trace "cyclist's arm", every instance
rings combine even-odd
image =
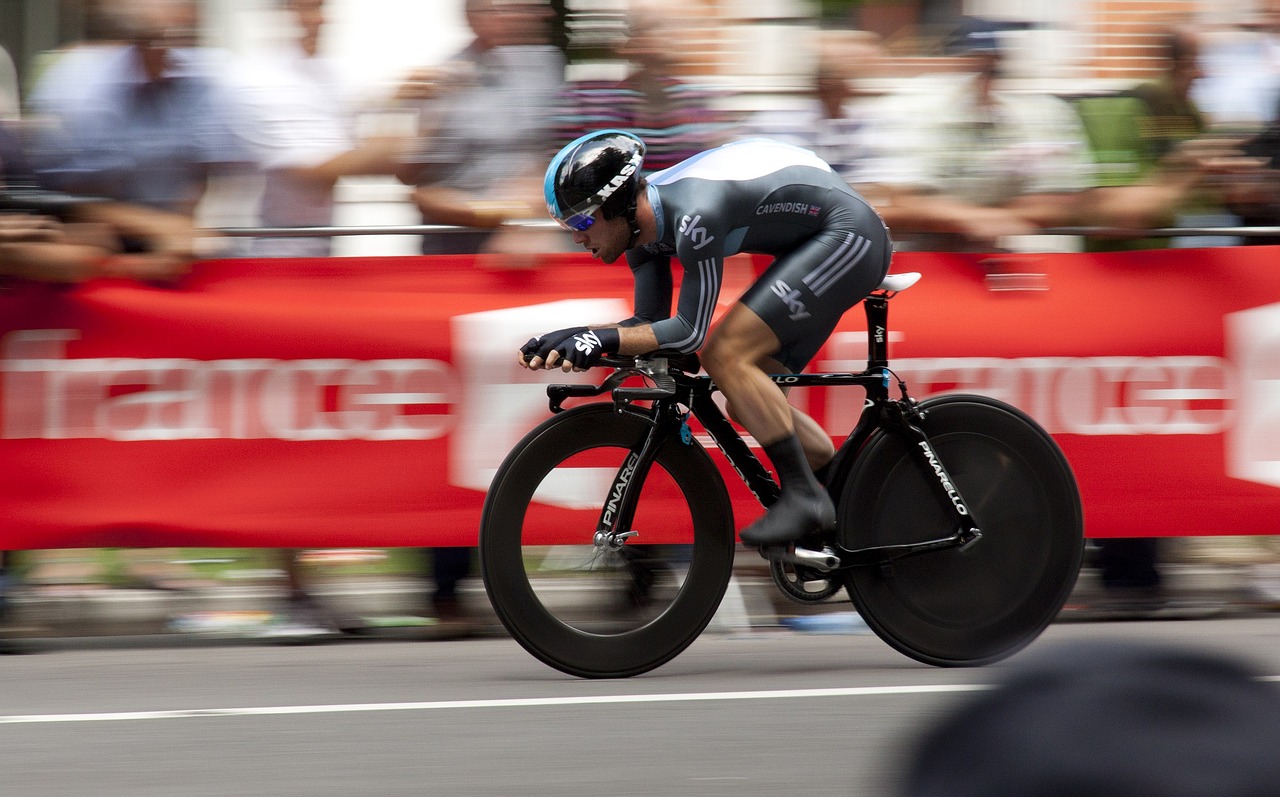
[[[590,325],[589,329],[617,329],[619,336],[619,342],[616,353],[622,355],[635,355],[646,354],[662,348],[654,332],[652,324],[644,322],[630,323],[633,319],[616,324],[608,324]]]
[[[676,314],[671,316],[671,292],[673,283],[669,256],[648,256],[641,253],[627,253],[635,280],[635,315],[617,324],[619,335],[618,353],[626,355],[642,354],[659,349],[675,349],[686,353],[696,351],[704,341],[718,294],[723,260],[716,250],[700,255],[691,269],[687,267],[683,277]]]
[[[634,315],[615,324],[590,325],[592,329],[613,328],[618,330],[619,340],[617,354],[629,355],[649,353],[660,347],[652,331],[652,324],[670,315],[672,280],[670,269],[669,257],[648,255],[637,250],[627,252],[626,256],[634,277]]]
[[[719,234],[709,238],[714,244],[695,251],[689,238],[684,238],[678,245],[677,255],[684,268],[675,315],[651,324],[654,337],[660,348],[689,353],[699,350],[705,341],[716,306],[723,272],[723,251],[720,243],[725,236]]]
[[[627,259],[633,275],[634,283],[634,316],[619,322],[618,327],[630,327],[653,323],[671,316],[671,297],[673,282],[670,265],[670,258],[666,256],[651,256],[632,250],[627,253]]]
[[[651,324],[642,324],[637,326],[627,327],[619,327],[619,344],[617,353],[624,355],[637,355],[655,351],[661,347],[655,335]]]

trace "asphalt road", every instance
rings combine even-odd
[[[700,795],[888,795],[913,734],[1019,660],[982,669],[936,669],[909,661],[872,635],[801,635],[781,631],[735,636],[707,635],[669,665],[641,677],[616,681],[579,681],[545,667],[506,638],[446,642],[360,641],[314,646],[67,644],[35,654],[0,657],[0,794],[117,797],[208,795]],[[1208,648],[1251,660],[1269,674],[1280,674],[1280,616],[1194,621],[1056,624],[1023,655],[1080,639],[1123,638],[1169,641]]]

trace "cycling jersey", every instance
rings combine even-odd
[[[875,211],[832,168],[808,150],[766,139],[747,139],[707,151],[649,177],[647,196],[657,220],[657,241],[627,251],[627,258],[635,278],[635,315],[622,325],[650,324],[661,348],[695,352],[704,343],[720,291],[725,257],[742,252],[774,255],[776,260],[740,299],[777,333],[782,346],[776,358],[793,371],[801,370],[827,339],[842,314],[875,288],[888,270],[891,247],[887,229]],[[684,270],[675,316],[671,314],[673,255]]]

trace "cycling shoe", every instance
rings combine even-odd
[[[835,525],[835,512],[833,504],[825,492],[798,494],[785,491],[764,516],[742,531],[741,538],[743,542],[752,545],[776,545],[796,542],[816,531],[831,531]]]

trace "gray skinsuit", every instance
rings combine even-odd
[[[690,353],[703,346],[720,290],[725,257],[742,252],[774,255],[776,260],[745,292],[740,300],[765,321],[782,342],[776,358],[794,373],[800,371],[824,344],[843,313],[876,288],[888,270],[892,248],[888,231],[877,213],[833,169],[807,150],[766,139],[748,139],[709,150],[649,177],[647,191],[657,219],[658,241],[626,252],[635,280],[635,315],[622,326],[650,323],[661,347]],[[675,315],[671,316],[672,255],[685,269]]]

